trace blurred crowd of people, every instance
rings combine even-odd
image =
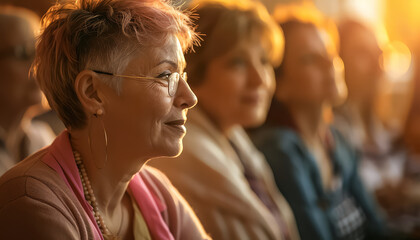
[[[404,127],[396,129],[386,125],[376,111],[380,87],[384,80],[382,50],[374,30],[362,20],[348,18],[335,21],[326,17],[312,4],[278,4],[272,15],[259,1],[195,0],[183,6],[189,10],[201,42],[185,55],[188,84],[198,99],[198,105],[189,111],[182,153],[174,159],[164,156],[146,163],[164,173],[194,211],[205,230],[214,239],[287,239],[291,240],[380,239],[420,239],[420,128],[418,124],[420,91],[420,63],[413,59],[415,85],[412,103]],[[0,176],[26,157],[51,144],[55,137],[65,128],[53,110],[46,110],[45,103],[41,104],[42,94],[35,81],[31,66],[35,57],[36,39],[40,31],[40,10],[13,6],[13,2],[0,5],[0,141]],[[99,74],[113,75],[106,72],[95,71]]]

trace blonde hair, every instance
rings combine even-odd
[[[79,128],[85,125],[86,117],[74,89],[74,81],[79,72],[85,69],[100,67],[106,67],[110,71],[117,72],[127,65],[130,57],[136,50],[147,47],[158,47],[164,44],[169,35],[176,35],[185,51],[193,45],[197,38],[188,16],[175,9],[165,0],[78,0],[74,1],[64,0],[49,9],[42,19],[42,31],[37,46],[36,56],[33,68],[36,78],[50,105],[58,114],[67,127]],[[120,83],[114,79],[108,79],[115,81],[107,82],[118,91]]]
[[[202,83],[207,65],[215,58],[221,56],[231,49],[243,38],[250,38],[253,32],[257,30],[266,48],[267,54],[272,64],[276,65],[280,64],[283,53],[284,45],[284,39],[281,30],[273,20],[263,5],[259,2],[247,0],[195,0],[190,3],[190,7],[197,17],[195,23],[198,25],[197,32],[202,35],[204,41],[199,47],[195,48],[193,52],[186,54],[187,66],[187,71],[189,75],[189,82],[191,86],[196,86]]]

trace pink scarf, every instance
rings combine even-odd
[[[77,198],[84,209],[90,221],[90,226],[93,231],[94,239],[97,240],[103,240],[103,237],[93,215],[93,209],[85,199],[82,185],[77,166],[73,154],[69,139],[69,133],[65,131],[58,136],[49,148],[49,153],[45,155],[42,161],[56,171],[74,193]],[[172,240],[174,239],[167,225],[163,219],[161,213],[166,210],[166,207],[150,190],[145,183],[141,175],[138,172],[132,179],[128,187],[141,212],[148,227],[150,233],[153,239]]]

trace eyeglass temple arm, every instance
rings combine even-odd
[[[114,74],[107,72],[100,71],[96,70],[91,70],[94,72],[99,74],[103,74],[113,76]]]

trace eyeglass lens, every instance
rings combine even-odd
[[[179,79],[180,76],[179,73],[175,72],[169,76],[169,79],[168,92],[170,96],[174,96],[177,90]]]

